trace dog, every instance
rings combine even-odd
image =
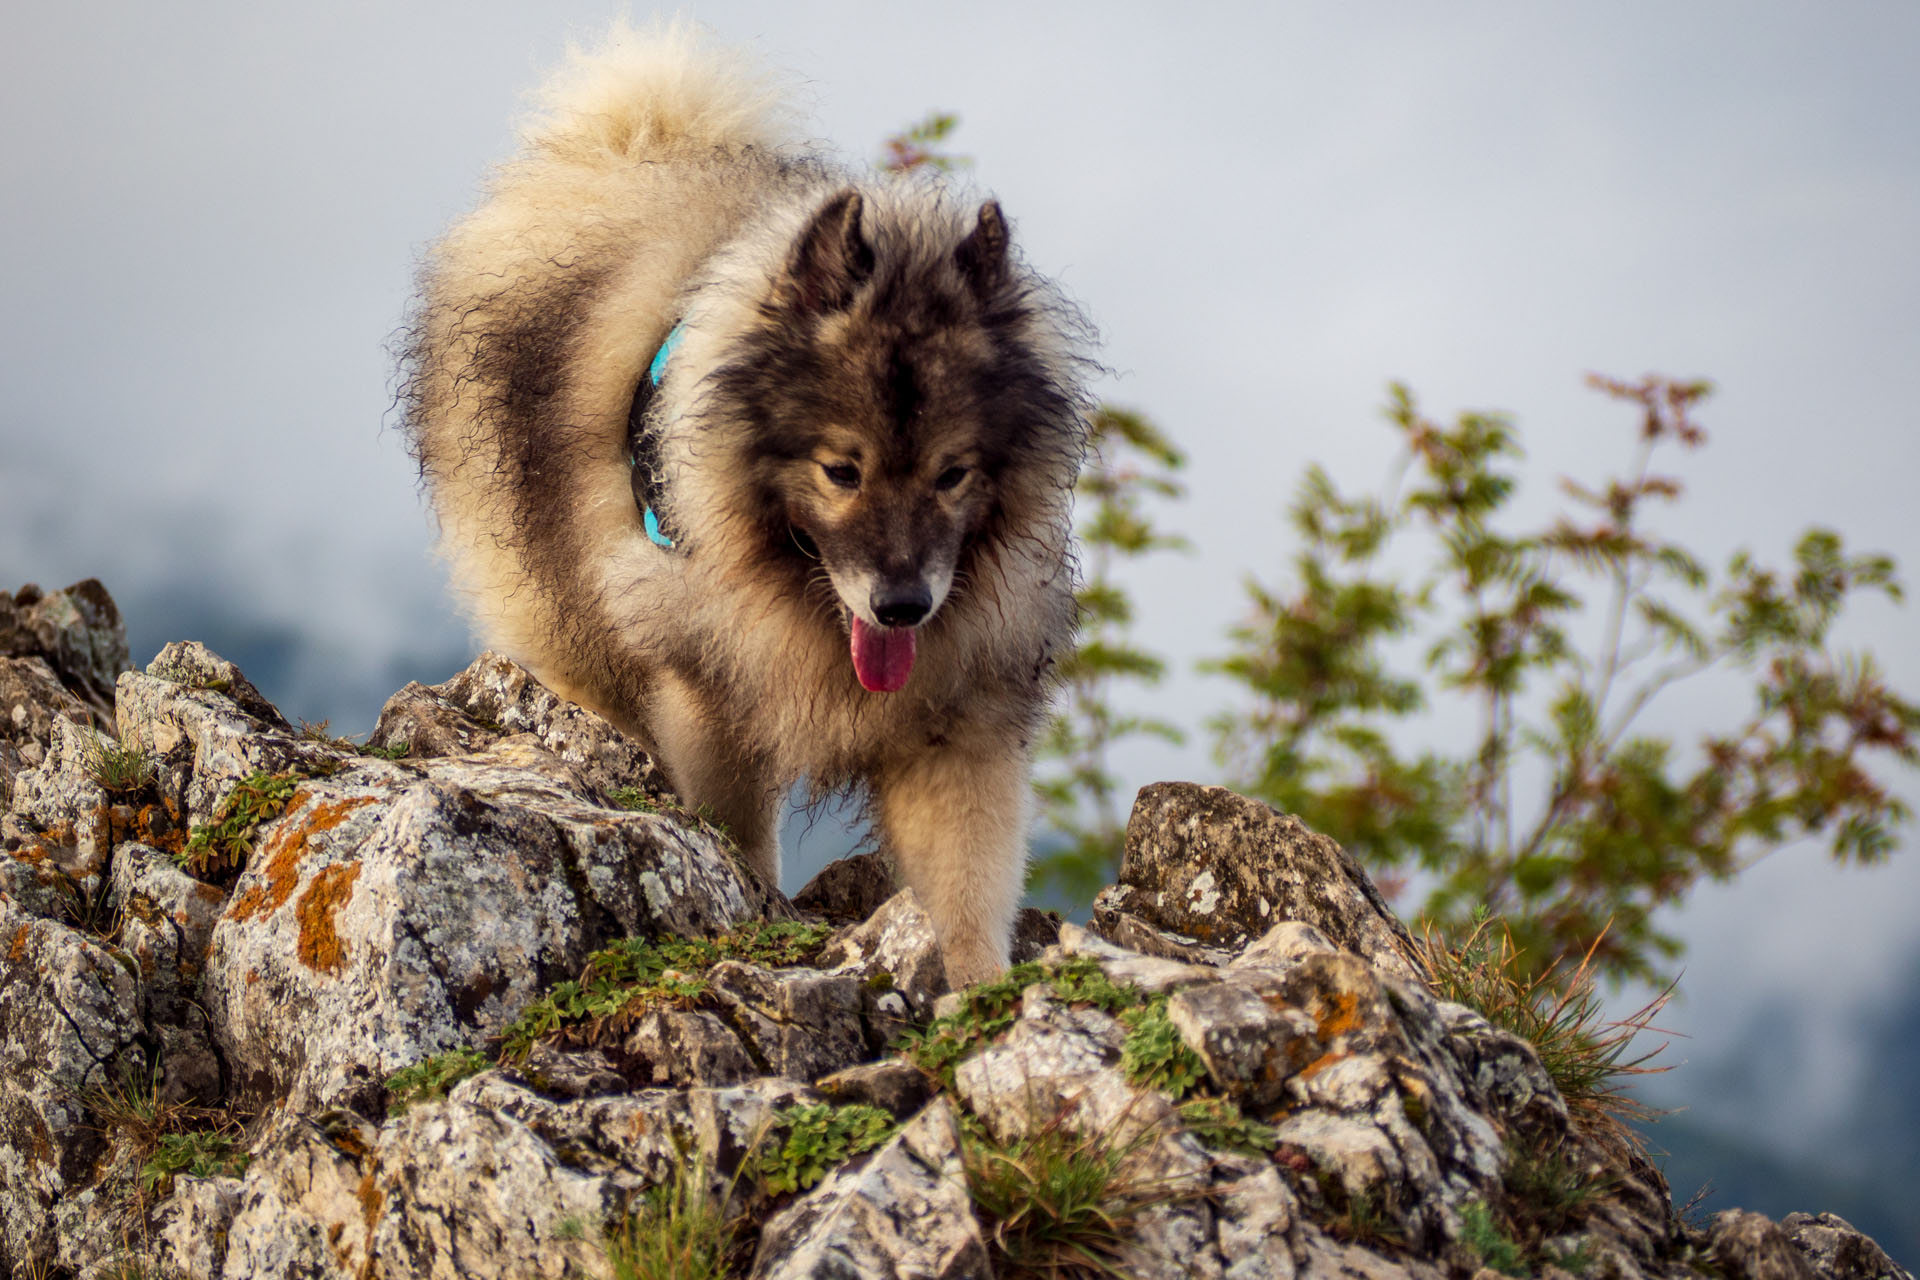
[[[1086,445],[1089,330],[1077,309],[1017,254],[998,203],[963,201],[941,176],[855,174],[790,139],[778,89],[688,27],[616,29],[604,50],[572,53],[480,204],[427,252],[407,340],[401,385],[409,438],[439,521],[442,551],[481,634],[557,692],[601,713],[645,745],[685,803],[711,807],[758,875],[777,883],[779,806],[797,782],[819,795],[861,789],[883,846],[930,915],[955,987],[1001,972],[1024,880],[1032,746],[1045,721],[1054,665],[1070,649],[1076,620],[1070,496]]]

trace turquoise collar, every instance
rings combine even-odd
[[[674,549],[677,540],[666,531],[656,511],[661,496],[657,479],[659,444],[658,431],[650,428],[646,418],[652,401],[665,376],[670,358],[684,336],[686,326],[684,319],[673,326],[657,351],[637,389],[629,412],[628,443],[632,488],[636,504],[642,511],[645,530],[650,540],[663,549]]]

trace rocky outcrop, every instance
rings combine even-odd
[[[1262,806],[1218,789],[1166,783],[1142,792],[1122,873],[1086,930],[1029,912],[1012,971],[1000,982],[950,993],[928,919],[879,854],[837,866],[791,903],[741,869],[723,832],[681,810],[637,745],[493,654],[443,684],[402,689],[364,745],[289,725],[231,664],[195,644],[170,645],[142,672],[127,671],[105,592],[72,588],[64,605],[29,589],[0,608],[6,795],[0,863],[0,1271],[17,1276],[362,1277],[610,1275],[672,1220],[739,1274],[775,1277],[1073,1274],[1075,1267],[1141,1277],[1469,1277],[1487,1273],[1643,1277],[1904,1276],[1875,1245],[1832,1216],[1724,1214],[1702,1228],[1678,1221],[1657,1171],[1581,1128],[1530,1045],[1430,991],[1406,933],[1339,847]]]

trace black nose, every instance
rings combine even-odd
[[[870,598],[870,605],[877,620],[885,627],[911,627],[922,621],[930,611],[932,603],[931,592],[924,583],[914,583],[905,585],[883,587],[875,591]]]

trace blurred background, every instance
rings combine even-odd
[[[1634,420],[1582,386],[1586,371],[1710,377],[1720,389],[1699,414],[1713,444],[1670,464],[1689,489],[1663,527],[1716,565],[1742,545],[1779,562],[1802,527],[1824,523],[1920,572],[1912,495],[1920,459],[1920,8],[1888,4],[1253,5],[977,4],[955,7],[744,1],[693,5],[693,17],[793,77],[818,137],[857,164],[932,108],[961,116],[950,147],[977,160],[964,178],[1002,199],[1029,260],[1062,280],[1103,331],[1104,398],[1145,411],[1188,456],[1188,501],[1154,511],[1193,548],[1124,566],[1141,645],[1169,659],[1170,677],[1135,708],[1187,727],[1186,746],[1140,741],[1114,757],[1129,788],[1160,777],[1225,778],[1203,726],[1237,695],[1194,663],[1225,652],[1248,574],[1282,582],[1295,543],[1281,514],[1309,460],[1356,492],[1376,489],[1396,449],[1379,413],[1389,378],[1406,380],[1436,417],[1479,408],[1511,412],[1529,449],[1522,515],[1552,510],[1555,477],[1624,467]],[[0,588],[100,576],[123,606],[137,663],[169,639],[199,638],[236,663],[288,714],[363,733],[399,684],[445,679],[475,652],[429,549],[431,530],[392,412],[393,340],[423,246],[475,200],[483,170],[508,150],[522,90],[615,12],[605,4],[42,5],[10,14],[0,58]],[[1904,848],[1879,868],[1838,870],[1815,849],[1787,848],[1728,884],[1705,887],[1668,923],[1688,941],[1665,1073],[1645,1093],[1675,1113],[1650,1131],[1680,1201],[1714,1181],[1707,1208],[1839,1211],[1911,1267],[1920,1256],[1920,857]],[[1871,599],[1850,613],[1837,641],[1876,653],[1896,688],[1920,688],[1920,616]],[[1680,736],[1741,691],[1706,684],[1661,707],[1654,728]],[[817,823],[787,876],[795,885],[845,838]]]

